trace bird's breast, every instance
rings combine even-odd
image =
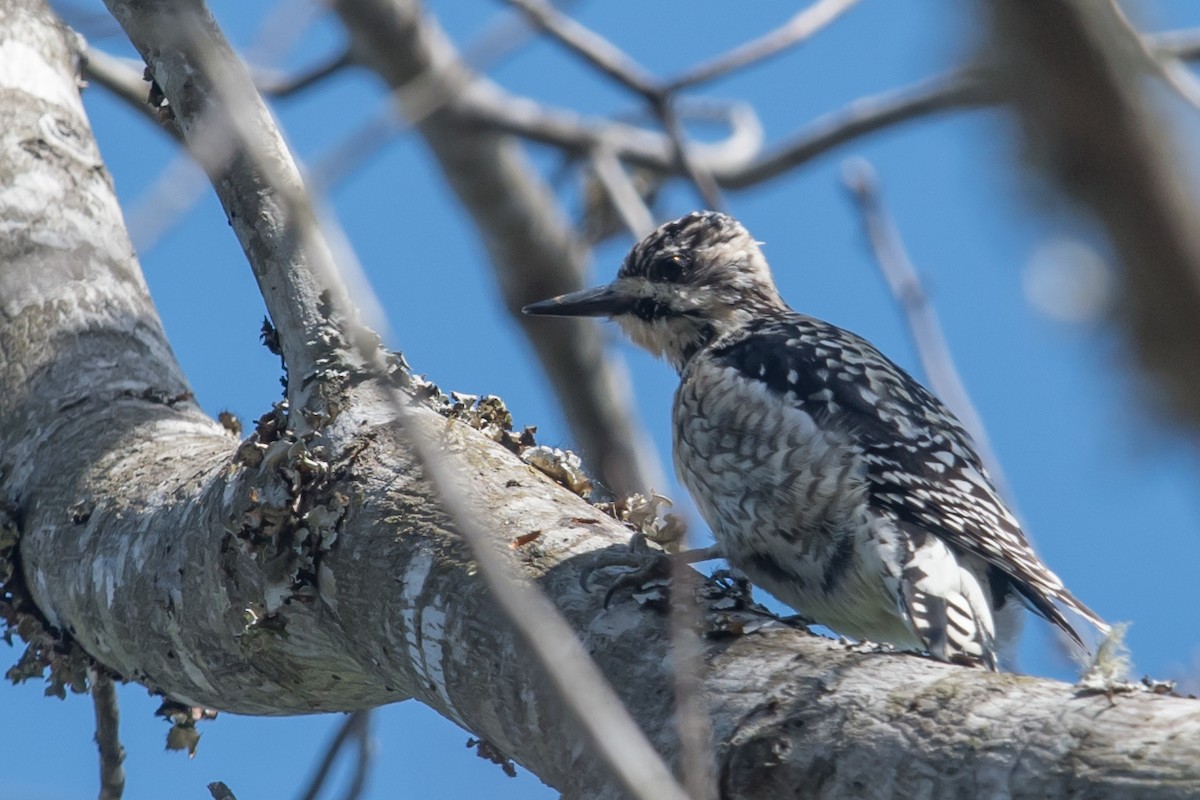
[[[832,546],[863,506],[866,485],[861,452],[850,434],[820,426],[808,412],[734,370],[711,363],[691,364],[677,393],[674,408],[674,458],[676,471],[727,554],[734,559],[738,551],[786,550],[793,557]]]

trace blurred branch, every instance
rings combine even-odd
[[[908,86],[856,100],[841,110],[817,119],[791,138],[775,146],[752,162],[734,169],[718,171],[716,175],[721,184],[730,188],[745,188],[773,178],[857,138],[915,119],[945,110],[980,107],[992,104],[995,100],[975,69],[961,69],[951,73],[922,80]]]
[[[616,210],[628,232],[636,239],[641,239],[654,229],[654,218],[633,181],[620,161],[603,147],[597,147],[592,154],[591,163],[592,169],[612,206]]]
[[[560,12],[543,0],[508,0],[523,11],[547,33],[600,71],[643,98],[659,120],[671,144],[672,170],[688,178],[708,208],[718,209],[724,206],[719,187],[709,168],[694,156],[675,108],[677,89],[690,83],[676,84],[659,80],[609,41]],[[802,20],[802,24],[763,44],[763,39],[750,45],[735,58],[707,68],[705,73],[691,76],[691,82],[717,75],[755,57],[765,57],[789,45],[798,43],[832,20],[852,3],[827,4],[824,9]]]
[[[1200,428],[1200,305],[1200,230],[1195,223],[1197,210],[1186,173],[1169,140],[1169,127],[1152,105],[1143,80],[1153,69],[1138,38],[1128,30],[1112,5],[1084,0],[1061,0],[1032,4],[990,0],[992,35],[987,37],[997,82],[1022,123],[1025,150],[1038,173],[1103,226],[1123,268],[1124,302],[1119,313],[1143,367],[1154,377],[1160,391],[1155,398],[1194,429]],[[1190,52],[1177,45],[1176,52]]]
[[[598,71],[633,92],[648,98],[662,95],[662,85],[658,79],[629,56],[606,39],[573,19],[543,0],[507,0],[510,4],[519,9],[541,29],[568,49],[582,58]]]
[[[302,796],[303,800],[316,800],[324,786],[337,757],[348,742],[353,742],[355,750],[355,767],[351,782],[343,796],[343,800],[357,800],[365,786],[366,776],[369,771],[372,752],[370,737],[370,728],[371,710],[362,710],[349,713],[339,727],[335,736],[328,746],[308,787]]]
[[[286,73],[279,70],[260,68],[253,71],[256,86],[261,93],[277,97],[287,97],[309,88],[353,64],[352,54],[347,49],[296,73]]]
[[[883,205],[876,172],[868,161],[856,159],[844,164],[843,180],[860,213],[867,238],[881,272],[902,311],[920,359],[924,373],[934,392],[952,411],[975,441],[976,449],[986,469],[1002,494],[1011,499],[1012,495],[983,423],[959,375],[939,320],[918,273],[907,253],[894,221]]]
[[[462,111],[456,99],[436,105],[414,122],[476,226],[489,253],[506,305],[530,340],[554,386],[580,448],[605,486],[619,496],[665,485],[665,478],[649,439],[635,418],[626,374],[620,361],[606,353],[598,326],[590,322],[554,326],[520,314],[520,309],[532,301],[581,288],[590,252],[572,228],[552,191],[540,180],[516,139],[483,127]],[[443,86],[463,87],[476,80],[439,28],[411,0],[339,0],[333,6],[350,32],[356,54],[398,94],[410,90],[415,81],[430,81]]]
[[[758,38],[740,45],[725,53],[688,69],[679,75],[664,82],[663,88],[670,93],[723,77],[733,72],[768,59],[807,40],[833,22],[836,18],[856,4],[859,0],[818,0],[811,5],[794,15],[788,22]]]
[[[706,208],[713,210],[721,210],[726,207],[719,188],[712,175],[692,154],[686,132],[674,107],[674,98],[668,94],[662,94],[654,99],[651,104],[663,127],[672,145],[675,164],[680,172],[695,186]]]
[[[94,707],[96,728],[95,739],[99,750],[100,774],[99,800],[120,800],[125,786],[126,777],[124,767],[125,751],[119,739],[119,706],[113,680],[103,668],[92,670],[91,691]]]

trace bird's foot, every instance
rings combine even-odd
[[[650,546],[645,535],[637,532],[632,536],[627,550],[613,550],[596,554],[592,563],[580,572],[580,583],[585,591],[590,591],[590,579],[593,573],[599,570],[612,567],[620,567],[626,570],[608,586],[603,604],[606,609],[615,593],[623,589],[641,590],[649,583],[669,579],[676,567],[722,557],[716,546],[669,554]]]

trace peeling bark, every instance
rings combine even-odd
[[[395,422],[390,385],[363,376],[325,377],[324,396],[342,412],[316,435],[298,436],[281,428],[281,414],[267,413],[252,438],[239,444],[196,408],[155,315],[75,90],[77,44],[35,0],[0,0],[0,217],[7,228],[0,244],[0,471],[4,503],[20,527],[19,553],[26,583],[43,616],[105,667],[185,703],[259,715],[355,710],[412,696],[471,731],[572,798],[621,796],[477,577],[466,548],[436,504]],[[1150,694],[1082,697],[1064,683],[965,669],[912,656],[859,652],[800,631],[770,626],[755,634],[703,636],[702,697],[711,714],[723,796],[1185,798],[1200,793],[1200,703]],[[628,531],[467,425],[419,405],[411,413],[437,440],[475,510],[518,575],[537,584],[565,614],[650,738],[672,764],[677,762],[665,618],[621,594],[608,609],[578,581],[598,551],[624,546]],[[728,612],[707,610],[709,632]]]

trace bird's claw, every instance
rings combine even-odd
[[[603,604],[606,609],[615,593],[623,588],[640,587],[649,580],[669,576],[671,569],[671,558],[665,553],[650,547],[645,536],[636,532],[631,538],[628,548],[624,550],[611,550],[596,554],[592,563],[582,570],[579,578],[581,586],[585,592],[590,592],[590,578],[595,571],[612,567],[623,567],[627,570],[617,577],[607,589]]]
[[[690,565],[702,561],[722,557],[717,547],[700,548],[669,554],[650,546],[647,537],[640,533],[634,533],[626,550],[607,551],[596,555],[593,563],[581,571],[580,582],[585,592],[590,591],[589,578],[594,571],[608,567],[623,567],[628,570],[616,578],[606,592],[604,602],[605,609],[617,591],[626,588],[642,588],[651,580],[670,578],[676,566]]]

